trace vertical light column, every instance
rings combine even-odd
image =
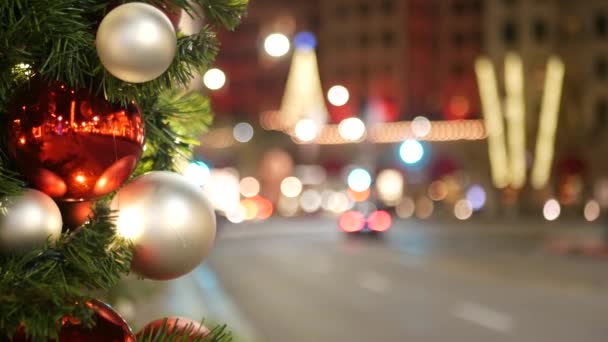
[[[503,123],[503,119],[498,91],[496,75],[491,61],[485,57],[481,57],[476,60],[475,67],[480,93],[481,102],[483,110],[484,121],[488,136],[489,157],[491,166],[492,177],[494,185],[499,188],[506,187],[511,182],[506,148]]]
[[[535,152],[535,159],[531,176],[531,184],[536,189],[542,189],[549,182],[551,171],[551,165],[553,161],[554,151],[555,136],[558,120],[558,116],[561,98],[562,87],[565,70],[564,63],[556,55],[549,58],[547,66],[539,123],[539,127]]]
[[[505,77],[506,99],[505,107],[507,126],[507,138],[509,150],[511,177],[511,185],[518,189],[524,186],[526,179],[526,160],[525,117],[524,86],[524,75],[523,64],[520,56],[515,53],[507,53],[505,60]]]

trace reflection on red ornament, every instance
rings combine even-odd
[[[47,83],[35,78],[18,91],[9,109],[9,120],[12,124],[7,136],[10,155],[15,161],[18,167],[32,185],[56,199],[64,201],[76,201],[94,199],[117,189],[128,177],[134,169],[141,155],[144,137],[144,124],[138,107],[133,102],[125,107],[108,102],[102,97],[91,94],[88,89],[73,90],[57,82]]]
[[[109,306],[97,300],[93,300],[85,304],[95,312],[95,325],[91,328],[86,328],[76,319],[72,317],[64,317],[61,321],[61,327],[58,342],[79,342],[83,341],[92,342],[105,342],[109,341],[116,342],[136,342],[135,336],[126,322]],[[25,335],[23,329],[19,329],[13,338],[13,342],[20,342],[31,341]]]

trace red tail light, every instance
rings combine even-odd
[[[339,221],[339,225],[342,230],[346,232],[356,232],[362,230],[365,224],[365,217],[363,214],[356,211],[347,211],[340,216]]]
[[[382,232],[386,231],[391,227],[392,219],[389,213],[385,211],[375,211],[370,214],[368,218],[368,224],[369,228],[373,230],[378,232]]]

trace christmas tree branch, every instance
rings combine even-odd
[[[130,243],[116,236],[109,207],[99,204],[94,209],[93,217],[77,231],[64,233],[55,243],[47,243],[46,247],[23,254],[2,255],[0,261],[0,333],[11,338],[20,326],[24,326],[27,334],[35,340],[46,341],[48,337],[55,337],[62,317],[66,315],[74,316],[86,324],[92,324],[92,313],[85,307],[85,303],[90,300],[89,291],[98,289],[107,290],[115,286],[122,275],[129,272],[132,249]]]
[[[166,318],[161,327],[156,330],[147,330],[140,336],[138,336],[138,342],[228,342],[232,341],[232,334],[226,330],[226,325],[217,326],[211,329],[208,334],[201,336],[196,332],[199,332],[199,327],[191,323],[187,324],[184,328],[177,328],[179,320],[178,320],[171,324]],[[204,321],[202,321],[200,325],[204,325]]]

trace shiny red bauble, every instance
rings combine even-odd
[[[34,78],[17,91],[9,108],[8,121],[7,143],[10,155],[21,172],[34,187],[60,201],[80,201],[93,199],[114,191],[127,179],[134,169],[142,154],[144,137],[144,125],[139,108],[134,102],[124,107],[108,102],[101,96],[94,95],[87,89],[71,89],[58,82],[47,82]]]
[[[144,340],[150,336],[157,337],[163,330],[163,326],[166,321],[166,328],[165,332],[167,337],[173,333],[177,336],[183,337],[187,336],[189,341],[191,341],[205,337],[210,333],[209,329],[198,322],[186,318],[176,317],[169,317],[171,318],[158,319],[147,324],[141,331],[137,333],[137,338],[140,340]],[[164,341],[164,338],[159,340]]]
[[[97,300],[94,300],[87,303],[88,307],[95,311],[94,317],[95,321],[94,327],[86,328],[73,318],[64,317],[61,322],[61,327],[58,340],[48,340],[56,342],[136,342],[136,338],[129,326],[120,315],[115,312],[111,307]],[[22,329],[13,337],[13,342],[29,342],[30,340],[25,335]]]

